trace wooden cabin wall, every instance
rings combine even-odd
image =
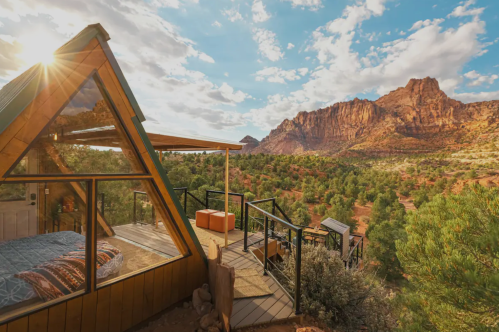
[[[207,281],[206,267],[202,261],[193,256],[189,256],[149,271],[99,289],[95,292],[78,297],[42,310],[4,325],[0,325],[0,332],[117,332],[126,331],[177,303],[189,297],[195,289]]]
[[[176,207],[133,123],[132,118],[136,115],[112,68],[103,49],[97,39],[93,39],[72,61],[64,65],[57,74],[57,78],[50,83],[11,124],[0,136],[0,182],[5,173],[64,104],[73,93],[95,69],[98,72],[112,100],[122,117],[123,122],[150,172],[178,227],[179,232],[170,226],[169,233],[182,253],[191,253],[188,257],[178,259],[165,265],[97,290],[93,292],[44,309],[0,326],[0,332],[83,332],[100,331],[104,332],[125,331],[146,320],[177,302],[189,297],[194,289],[207,281],[207,269],[204,259],[203,253],[199,252]]]

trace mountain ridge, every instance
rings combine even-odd
[[[438,81],[433,78],[427,77],[423,79],[411,79],[405,87],[401,87],[373,101],[356,98],[350,101],[336,103],[330,106],[316,110],[299,112],[292,120],[286,119],[256,145],[254,141],[258,141],[250,136],[244,137],[248,142],[251,137],[252,147],[248,146],[243,153],[298,154],[309,154],[332,155],[344,153],[369,154],[394,154],[436,151],[446,148],[451,148],[481,139],[484,134],[495,136],[499,135],[496,131],[499,120],[499,101],[488,101],[465,104],[449,97],[440,89]]]

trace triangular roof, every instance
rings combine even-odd
[[[25,108],[50,82],[50,74],[42,64],[38,63],[30,68],[13,80],[5,85],[0,91],[0,135],[10,124]],[[99,23],[88,26],[66,43],[54,52],[55,61],[71,61],[75,55],[84,49],[93,38],[98,39],[114,71],[136,114],[140,121],[145,121],[145,118],[123,74],[114,56],[107,43],[110,38],[106,30]],[[45,77],[48,73],[49,77]]]
[[[111,38],[99,23],[88,26],[54,53],[54,64],[47,66],[37,64],[3,87],[0,91],[0,182],[8,175],[8,170],[19,161],[30,146],[50,124],[89,78],[97,76],[102,82],[112,106],[120,115],[122,123],[127,129],[136,149],[136,153],[142,157],[162,196],[174,224],[178,232],[172,229],[170,234],[176,243],[185,242],[188,252],[198,251],[200,257],[206,261],[206,256],[170,182],[141,123],[145,118],[107,42]]]

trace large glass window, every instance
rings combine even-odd
[[[15,193],[21,185],[25,190],[25,195],[17,200],[0,201],[0,321],[7,316],[23,312],[33,306],[84,292],[86,288],[87,264],[86,260],[87,254],[86,232],[87,226],[87,193],[89,189],[86,182],[48,182],[42,183],[0,184],[0,193]]]
[[[180,254],[179,250],[174,241],[171,233],[176,231],[170,226],[169,215],[163,205],[151,180],[121,180],[117,181],[97,181],[97,197],[98,217],[97,230],[97,249],[105,251],[108,245],[118,249],[122,258],[122,263],[107,271],[99,268],[101,263],[97,261],[97,279],[98,283],[129,275],[148,268],[165,262]]]
[[[49,126],[40,135],[30,149],[28,154],[17,164],[10,174],[14,175],[37,174],[144,174],[145,170],[134,149],[117,115],[104,95],[101,87],[94,78],[90,78],[87,82]],[[31,164],[36,167],[26,167]]]

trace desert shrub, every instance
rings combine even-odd
[[[323,246],[303,245],[302,250],[301,281],[302,311],[318,319],[336,330],[349,331],[356,331],[367,328],[368,331],[391,331],[397,325],[392,313],[392,296],[385,288],[381,282],[365,272],[355,269],[346,270],[343,261],[337,256],[332,254]],[[285,258],[282,264],[283,274],[288,278],[283,278],[283,284],[294,291],[295,258],[292,254],[290,258]]]
[[[370,218],[369,217],[364,215],[365,216],[361,216],[359,217],[359,221],[360,221],[366,224],[369,224],[370,220]]]

